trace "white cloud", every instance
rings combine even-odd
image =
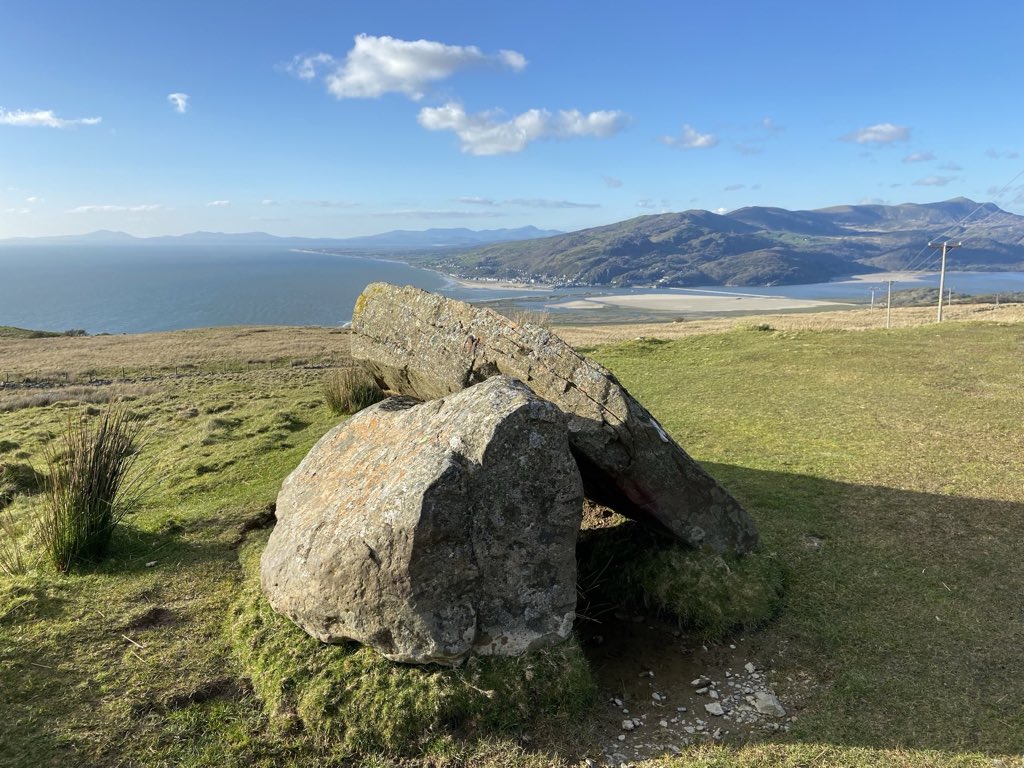
[[[952,176],[929,176],[913,182],[914,185],[921,186],[945,186],[956,179]]]
[[[939,166],[939,170],[958,171],[963,170],[962,166],[955,162],[951,161],[943,164]]]
[[[935,159],[933,152],[929,151],[925,151],[921,152],[917,152],[909,154],[903,158],[903,163],[914,163],[931,161]]]
[[[772,117],[764,117],[760,122],[760,127],[768,133],[776,133],[784,130],[785,126],[780,125]]]
[[[745,184],[731,184],[724,187],[723,190],[728,192],[741,190],[745,188]]]
[[[215,200],[206,203],[206,207],[227,207],[231,205],[231,202],[228,200]]]
[[[1019,158],[1019,153],[1015,151],[1002,151],[989,148],[985,153],[986,156],[992,159],[1015,159]]]
[[[19,208],[9,208],[4,211],[7,214],[22,215],[31,213],[31,209],[26,207]]]
[[[565,200],[537,198],[518,198],[506,200],[505,202],[512,205],[535,208],[552,208],[557,209],[580,208],[599,208],[601,204],[591,203],[581,203]]]
[[[24,127],[37,127],[66,128],[81,125],[97,125],[103,120],[99,117],[95,117],[71,119],[58,118],[52,110],[38,110],[30,111],[18,110],[10,111],[0,107],[0,125],[4,125]]]
[[[167,95],[167,99],[177,113],[184,114],[188,109],[189,95],[181,92],[176,92]]]
[[[25,199],[26,204],[27,203],[33,203],[42,202],[42,198],[41,198],[37,196],[31,196]]]
[[[508,120],[501,120],[499,112],[489,111],[468,115],[459,103],[450,102],[441,107],[426,107],[420,110],[417,120],[424,128],[435,131],[450,130],[459,137],[461,152],[476,155],[493,155],[519,152],[534,140],[586,136],[605,137],[613,135],[622,129],[628,120],[624,112],[605,110],[583,114],[578,110],[561,110],[555,114],[543,109],[532,109]]]
[[[888,144],[899,141],[909,141],[911,128],[890,123],[880,123],[863,128],[842,136],[839,140],[862,144]]]
[[[266,206],[278,206],[281,204],[277,201],[272,199],[261,199],[261,205]]]
[[[475,46],[460,46],[425,40],[406,41],[387,36],[380,37],[361,34],[355,37],[353,48],[347,53],[343,63],[326,53],[295,57],[285,68],[301,79],[312,80],[321,72],[326,72],[324,79],[329,92],[337,98],[375,98],[390,92],[402,93],[415,100],[421,99],[430,83],[446,79],[460,70],[488,66],[499,66],[520,72],[527,64],[525,57],[516,51],[502,50],[495,54],[485,54]]]
[[[699,133],[690,124],[684,124],[681,136],[663,136],[661,140],[665,144],[685,149],[710,148],[714,147],[719,143],[719,139],[714,135],[710,133],[704,134]]]
[[[607,187],[612,188],[620,188],[623,184],[622,180],[614,177],[606,176],[602,176],[602,178]]]
[[[141,205],[128,206],[118,205],[84,205],[68,210],[67,213],[81,214],[90,213],[111,213],[134,212],[147,212],[163,210],[163,206],[158,204],[145,204]]]
[[[487,206],[494,206],[498,204],[493,199],[474,196],[461,196],[453,199],[454,202],[465,204]]]
[[[729,209],[724,207],[719,207],[715,209],[714,213],[715,213],[719,215],[723,215],[728,212]]]

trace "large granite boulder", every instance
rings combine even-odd
[[[519,325],[494,312],[413,288],[374,282],[357,299],[353,317],[352,353],[385,388],[424,400],[446,396],[500,373],[524,381],[536,394],[555,404],[569,416],[570,443],[581,472],[587,497],[626,515],[664,530],[695,546],[709,546],[716,551],[742,553],[758,548],[759,533],[748,513],[667,434],[655,418],[618,383],[610,371],[581,355],[548,330],[528,324]]]
[[[261,560],[261,582],[273,608],[325,643],[350,639],[371,645],[393,661],[456,664],[469,655],[514,655],[565,639],[573,626],[576,602],[575,543],[582,516],[582,482],[568,445],[565,415],[519,382],[502,375],[439,400],[419,404],[409,398],[392,398],[366,409],[327,433],[285,481],[277,501],[277,522]]]

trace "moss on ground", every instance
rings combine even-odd
[[[521,733],[543,722],[546,728],[568,727],[595,703],[596,685],[576,639],[515,658],[473,657],[460,668],[408,665],[389,661],[371,648],[354,644],[324,645],[272,611],[259,585],[259,558],[267,540],[265,534],[255,537],[240,551],[244,582],[227,624],[232,647],[278,730],[300,729],[318,743],[355,754],[380,753],[405,756],[446,750],[451,740]]]
[[[764,625],[780,611],[785,587],[785,569],[780,559],[773,554],[753,553],[740,557],[719,555],[713,552],[685,547],[652,532],[633,522],[624,522],[617,526],[584,532],[579,547],[580,583],[587,592],[586,598],[593,606],[613,603],[656,611],[677,620],[681,628],[695,630],[706,642],[717,642],[731,632],[754,630]]]

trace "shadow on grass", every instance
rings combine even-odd
[[[1020,555],[1024,534],[1024,503],[959,497],[837,482],[814,477],[709,463],[706,468],[739,498],[761,527],[765,551],[777,553],[787,565],[789,584],[782,614],[756,639],[779,671],[779,694],[786,696],[786,671],[808,671],[817,684],[804,699],[791,738],[844,745],[1017,752],[1024,746],[1024,564]]]

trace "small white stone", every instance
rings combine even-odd
[[[714,702],[703,705],[708,714],[715,716],[720,716],[724,715],[724,711],[721,704],[717,702]]]
[[[705,694],[708,692],[709,688],[708,686],[702,686],[704,687],[697,688],[695,692],[698,694]]]
[[[631,719],[627,719],[622,721],[621,726],[623,730],[628,731],[632,731],[635,727],[634,721]]]
[[[714,699],[718,699],[719,695],[717,691],[712,689],[708,691],[708,695],[712,698]]]
[[[619,734],[616,738],[620,741],[625,741],[626,737],[625,734]]]
[[[664,719],[660,721],[659,726],[667,728],[668,726],[668,722]]]
[[[755,672],[756,668],[752,662],[747,662],[744,667],[747,673],[751,674]]]

